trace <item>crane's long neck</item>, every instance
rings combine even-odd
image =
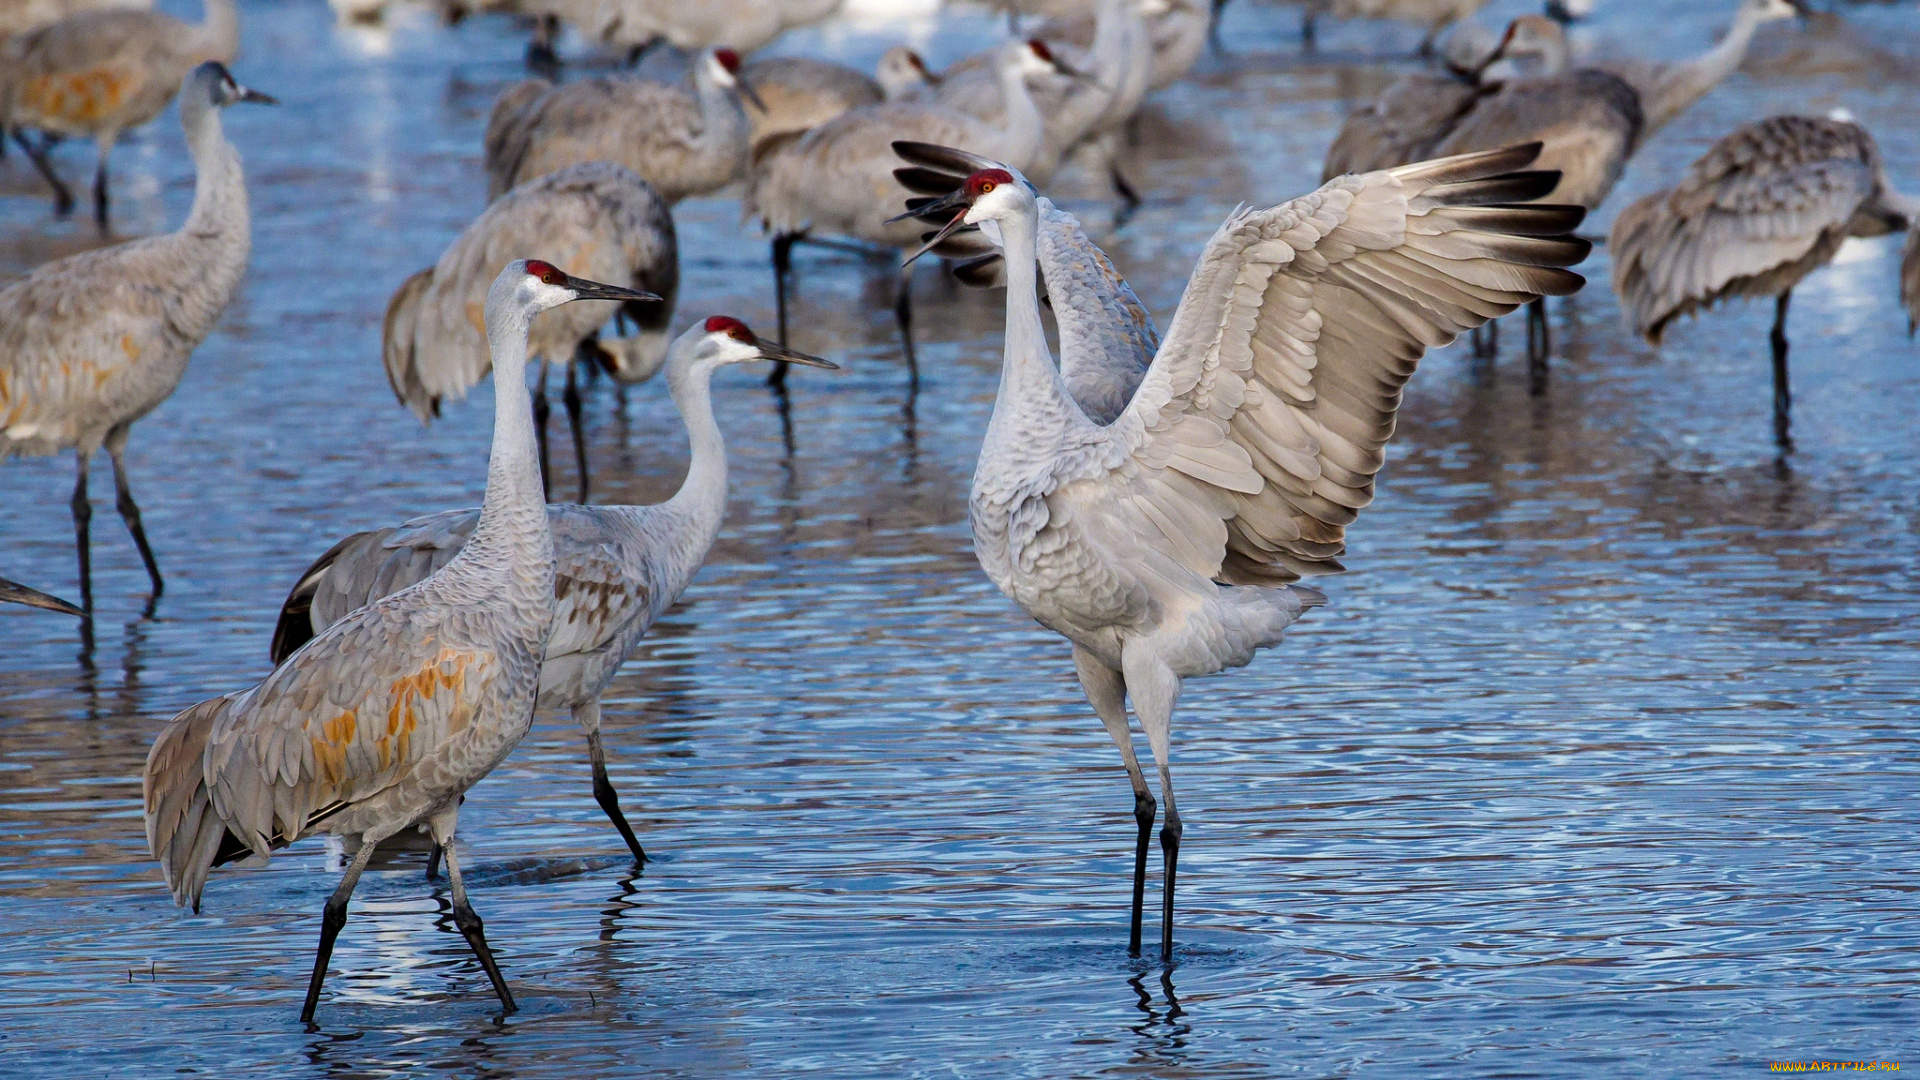
[[[988,458],[1027,465],[1045,465],[1061,449],[1061,441],[1078,428],[1095,428],[1071,396],[1047,346],[1038,300],[1036,276],[1037,209],[1030,202],[1016,214],[1000,219],[1007,280],[1005,347],[1001,377],[982,460],[983,466]]]
[[[199,61],[216,60],[231,65],[237,55],[239,40],[239,20],[234,0],[204,0],[203,18],[196,30],[197,41],[195,50]]]
[[[710,69],[711,60],[704,54],[695,60],[695,91],[702,120],[702,128],[696,140],[703,145],[715,147],[729,145],[743,139],[748,123],[741,104],[728,88],[721,85],[713,76]]]
[[[182,232],[196,239],[223,238],[238,239],[244,244],[250,243],[249,203],[239,155],[225,138],[219,110],[206,102],[182,101],[182,121],[196,169],[195,197]]]
[[[728,470],[725,444],[713,412],[711,393],[712,365],[701,363],[686,365],[670,363],[668,371],[669,391],[686,426],[690,447],[689,471],[677,492],[661,508],[681,525],[670,550],[668,571],[673,594],[684,588],[699,567],[716,538],[724,516],[728,487]]]
[[[491,565],[508,564],[517,572],[511,575],[515,584],[530,592],[542,589],[551,597],[553,566],[552,540],[536,451],[530,399],[525,380],[531,314],[521,310],[488,311],[487,324],[495,387],[495,417],[486,493],[480,518],[466,550]]]
[[[1004,141],[1000,157],[1015,168],[1025,171],[1032,166],[1042,147],[1044,139],[1044,121],[1033,100],[1020,64],[1016,59],[1000,64],[999,75],[1005,106]]]
[[[1719,43],[1692,59],[1675,64],[1661,72],[1654,85],[1649,100],[1643,102],[1644,126],[1641,142],[1689,108],[1735,71],[1743,60],[1762,20],[1752,8],[1742,4],[1728,33]]]

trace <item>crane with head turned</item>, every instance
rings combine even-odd
[[[640,299],[632,290],[571,277],[547,262],[523,259],[504,267],[489,290],[485,315],[497,386],[486,498],[469,541],[458,556],[417,584],[358,609],[306,643],[255,687],[203,701],[174,718],[154,742],[143,776],[146,834],[177,904],[198,906],[210,870],[224,863],[270,852],[322,831],[342,837],[352,854],[345,873],[325,906],[320,942],[301,1015],[310,1022],[353,889],[380,842],[404,830],[420,827],[446,850],[455,924],[473,948],[506,1011],[517,1007],[466,896],[452,841],[463,792],[494,770],[530,727],[542,666],[555,621],[555,556],[536,458],[525,374],[529,328],[538,313],[575,301]]]
[[[1157,804],[1133,751],[1128,702],[1149,740],[1165,804],[1161,957],[1172,960],[1174,889],[1182,830],[1170,779],[1171,717],[1185,680],[1245,665],[1324,596],[1295,583],[1303,576],[1339,571],[1345,530],[1370,499],[1404,385],[1424,351],[1540,295],[1571,293],[1583,280],[1564,268],[1584,258],[1590,245],[1569,235],[1584,213],[1577,207],[1523,204],[1558,183],[1554,174],[1523,171],[1540,150],[1530,145],[1337,178],[1304,198],[1231,216],[1207,245],[1166,336],[1124,410],[1103,425],[1082,408],[1049,352],[1035,288],[1039,207],[1031,188],[1006,169],[978,170],[958,192],[914,209],[924,216],[951,215],[941,232],[988,223],[1001,234],[1007,285],[1006,347],[1000,386],[973,483],[970,512],[977,555],[991,580],[1034,619],[1070,640],[1082,688],[1120,751],[1133,787],[1137,826],[1131,949],[1140,945],[1146,860]]]
[[[567,709],[587,734],[595,799],[618,829],[637,862],[645,862],[645,852],[621,810],[607,771],[600,730],[602,694],[656,619],[680,598],[715,542],[724,514],[728,488],[726,449],[712,409],[710,379],[719,367],[756,358],[833,369],[830,362],[766,342],[737,319],[716,315],[688,329],[672,345],[665,368],[669,390],[687,428],[691,452],[687,475],[677,493],[662,504],[642,506],[548,506],[556,558],[556,624],[541,669],[537,709]],[[423,516],[394,527],[352,534],[324,553],[302,574],[284,602],[270,650],[273,662],[280,665],[308,640],[361,607],[423,579],[457,556],[474,536],[482,510],[464,509]]]

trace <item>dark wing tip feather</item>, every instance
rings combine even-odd
[[[1548,195],[1559,183],[1562,174],[1557,170],[1529,170],[1429,186],[1423,193],[1426,198],[1451,206],[1489,205],[1530,202]]]
[[[1414,163],[1389,170],[1399,180],[1433,184],[1439,184],[1483,178],[1495,174],[1516,172],[1525,168],[1538,158],[1544,144],[1536,141],[1497,149],[1464,154]]]
[[[276,667],[316,635],[311,616],[312,603],[320,584],[344,550],[368,534],[362,532],[349,535],[332,546],[307,568],[293,586],[283,604],[270,644],[270,659]]]
[[[1004,167],[999,162],[970,152],[940,145],[909,140],[894,140],[891,146],[897,156],[910,164],[941,172],[956,173],[962,178],[983,169]]]
[[[952,269],[953,276],[962,283],[974,288],[992,288],[1004,286],[1006,282],[1004,266],[1001,255],[996,252],[980,256],[955,264]]]
[[[893,173],[897,181],[908,190],[925,195],[942,196],[959,189],[966,177],[957,177],[945,172],[916,166],[896,168]]]

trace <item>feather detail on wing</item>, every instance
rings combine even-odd
[[[1639,332],[1657,345],[1668,323],[1725,297],[1777,295],[1834,254],[1878,191],[1878,154],[1870,135],[1856,124],[1809,117],[1778,116],[1737,128],[1692,164],[1676,188],[1644,197],[1621,212],[1610,233],[1614,287]]]
[[[205,778],[213,810],[242,845],[261,856],[302,836],[327,807],[364,800],[387,788],[434,750],[465,735],[503,666],[493,651],[466,646],[439,635],[420,635],[409,605],[391,602],[358,610],[295,652],[264,681],[214,717],[206,739]]]
[[[1555,183],[1554,173],[1507,175],[1531,162],[1540,148],[1533,144],[1337,178],[1308,196],[1262,210],[1238,212],[1213,236],[1151,369],[1124,414],[1109,429],[1111,443],[1082,457],[1079,473],[1058,475],[1063,486],[1085,478],[1114,493],[1103,512],[1123,518],[1119,535],[1158,536],[1186,568],[1229,584],[1276,584],[1340,569],[1345,527],[1369,501],[1405,383],[1425,351],[1541,295],[1568,295],[1584,282],[1565,268],[1583,259],[1590,245],[1568,235],[1584,214],[1578,207],[1506,205],[1505,200]]]

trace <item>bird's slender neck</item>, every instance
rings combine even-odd
[[[234,0],[203,0],[203,18],[198,28],[198,60],[217,60],[230,65],[237,55],[239,40],[239,20]]]
[[[688,526],[681,542],[672,546],[670,576],[682,589],[701,563],[718,534],[724,515],[728,489],[728,470],[725,444],[713,412],[711,392],[712,365],[703,363],[685,364],[670,360],[667,371],[670,394],[685,424],[691,450],[686,478],[673,496],[660,509]]]
[[[699,135],[700,142],[725,144],[737,141],[739,132],[746,128],[747,122],[742,106],[730,90],[713,77],[709,58],[703,54],[695,59],[694,72],[695,93],[702,119],[702,130]]]
[[[487,311],[487,325],[495,387],[495,417],[486,493],[481,514],[467,550],[504,555],[513,563],[538,566],[543,552],[551,590],[552,543],[532,424],[530,396],[525,382],[531,314],[516,309]]]
[[[1737,11],[1731,28],[1720,42],[1692,59],[1675,64],[1663,72],[1653,88],[1651,100],[1643,103],[1645,125],[1642,140],[1684,112],[1737,69],[1743,60],[1762,19],[1755,10],[1743,4]]]
[[[198,100],[182,103],[182,122],[196,169],[195,195],[183,232],[188,236],[198,238],[249,236],[249,204],[239,155],[224,136],[219,109]]]
[[[1004,145],[1001,156],[1014,167],[1024,170],[1032,165],[1043,144],[1044,136],[1044,121],[1033,100],[1019,61],[1013,58],[1000,64],[999,75],[1005,107]]]
[[[1037,207],[1029,201],[1014,214],[1000,220],[1007,280],[1005,347],[1000,383],[986,441],[993,456],[1050,460],[1059,447],[1054,437],[1078,427],[1093,427],[1068,390],[1048,347],[1039,307],[1036,276]]]

